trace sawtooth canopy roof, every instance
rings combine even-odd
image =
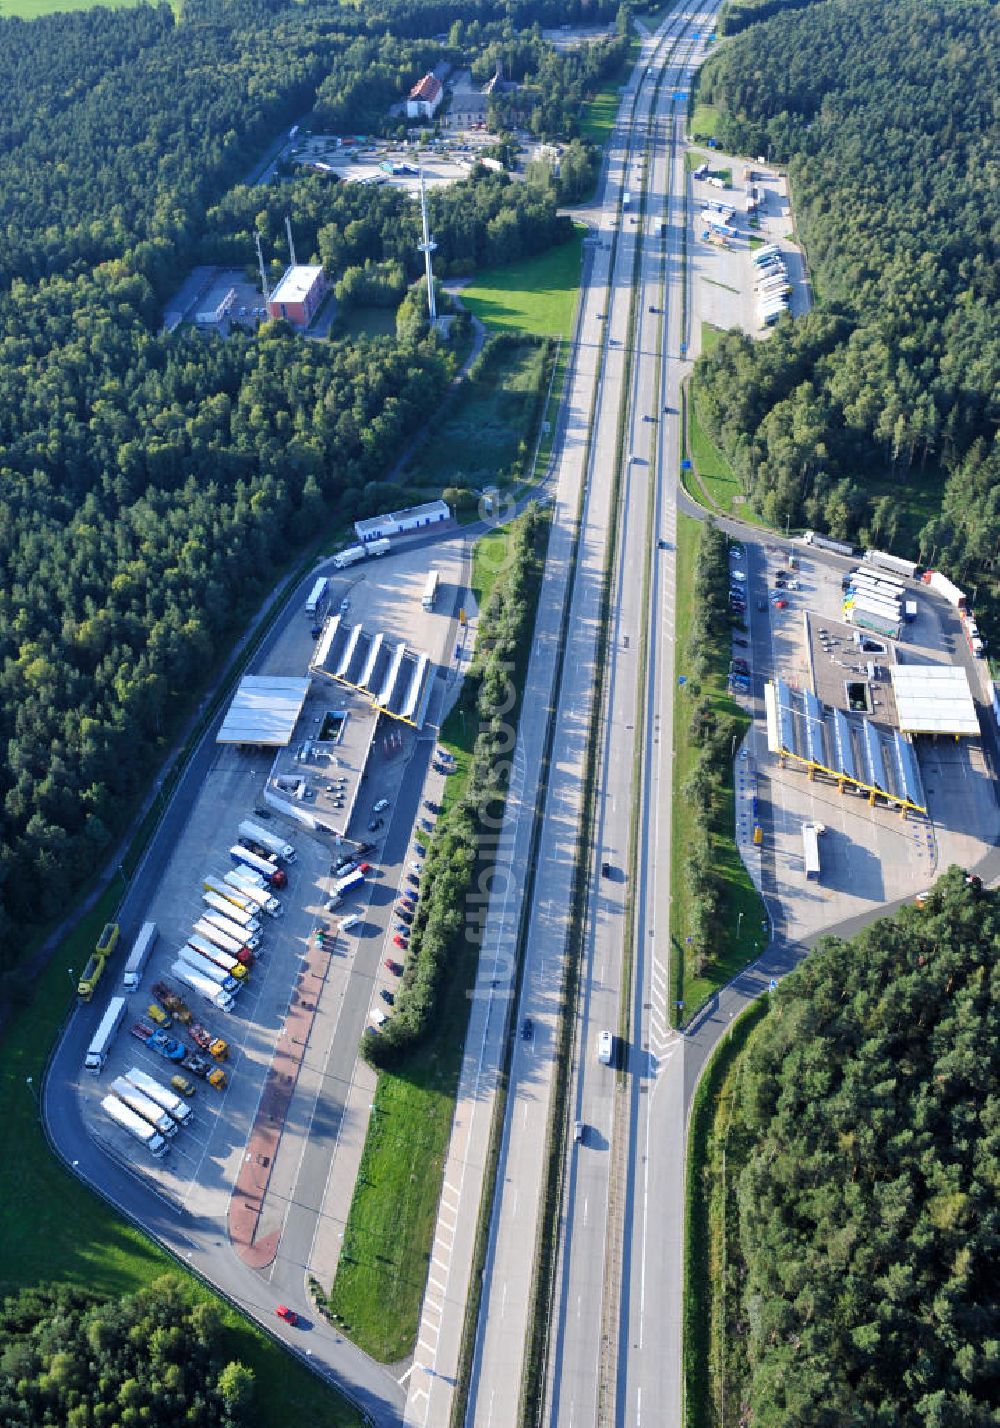
[[[272,676],[246,676],[241,681],[216,738],[217,744],[286,747],[290,742],[310,688],[310,679]]]
[[[980,727],[966,671],[960,666],[937,664],[891,665],[890,670],[900,730],[913,734],[943,734],[957,736],[979,736]]]

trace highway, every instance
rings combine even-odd
[[[638,222],[648,124],[658,75],[671,56],[674,39],[691,27],[686,19],[673,19],[645,44],[611,141],[603,194],[602,243],[582,295],[581,344],[604,348],[597,387],[562,682],[559,690],[553,758],[543,815],[536,891],[525,942],[525,971],[485,1276],[467,1421],[483,1425],[517,1422],[533,1271],[527,1248],[537,1235],[552,1084],[554,1047],[581,824],[584,767],[597,670],[602,578],[620,514],[612,508],[613,474],[621,448],[620,413],[629,372],[635,397],[629,402],[625,458],[621,490],[626,572],[613,596],[615,635],[608,653],[608,688],[613,691],[611,724],[625,739],[634,723],[635,673],[641,623],[642,560],[629,564],[636,550],[648,550],[647,510],[659,404],[656,389],[662,274],[662,202]],[[580,1332],[573,1327],[572,1367],[557,1376],[568,1407],[566,1421],[596,1422],[599,1379],[604,1236],[610,1156],[593,1153],[576,1192],[586,1224],[571,1297]],[[615,877],[593,882],[591,947],[581,1043],[603,1026],[615,1027],[631,789],[627,785],[628,756],[600,803],[601,843],[615,860]],[[602,1068],[589,1080],[585,1107],[592,1152],[611,1146],[614,1076]],[[657,122],[647,163],[659,165],[659,180],[665,193],[667,151]],[[613,242],[620,193],[633,195]],[[632,310],[633,272],[642,258],[636,310]],[[587,410],[585,395],[571,394],[572,409]]]
[[[649,1119],[640,1114],[657,1090],[656,1069],[678,1053],[681,1039],[669,1031],[668,959],[671,761],[673,676],[673,599],[682,330],[685,105],[673,103],[674,93],[686,93],[704,52],[701,36],[712,23],[708,12],[668,27],[667,63],[646,153],[647,194],[638,277],[633,369],[622,450],[625,472],[608,652],[612,671],[601,733],[601,778],[578,1016],[572,1119],[582,1124],[582,1140],[568,1142],[555,1320],[551,1326],[545,1421],[567,1425],[619,1421],[638,1424],[645,1387],[648,1422],[680,1421],[679,1258],[655,1257],[660,1294],[650,1297],[648,1330],[658,1350],[642,1358],[648,1383],[633,1394],[628,1375],[644,1336],[635,1337],[620,1305],[630,1302],[634,1219],[650,1202],[647,1185],[635,1186],[636,1147],[650,1131]],[[635,1000],[647,1009],[643,1038],[620,1045],[624,1076],[597,1062],[594,1045],[600,1028],[618,1031],[629,942]],[[668,1135],[676,1185],[681,1185],[682,1107],[674,1095]],[[641,809],[636,850],[631,845],[635,802]],[[631,180],[638,188],[644,169],[633,160]]]

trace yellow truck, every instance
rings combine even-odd
[[[95,955],[106,959],[111,955],[119,939],[120,929],[118,923],[107,923],[104,928],[95,948]]]
[[[105,957],[95,954],[90,957],[78,983],[78,997],[85,1002],[90,1001],[103,972],[105,964]]]

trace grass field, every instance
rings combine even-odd
[[[685,941],[691,930],[688,895],[684,873],[684,858],[693,830],[693,810],[681,791],[696,762],[697,750],[690,738],[688,697],[679,689],[675,706],[673,800],[673,833],[671,841],[671,932],[674,1000],[684,1001],[683,1020],[687,1022],[700,1005],[760,951],[767,937],[762,928],[763,906],[739,855],[734,836],[713,836],[712,845],[717,865],[721,867],[726,887],[726,921],[730,933],[701,977],[695,976],[684,955]],[[678,675],[684,673],[693,602],[697,597],[693,581],[699,522],[679,513],[677,532],[677,561],[676,642]],[[703,689],[715,709],[735,714],[746,727],[750,720],[727,695],[729,648],[718,648]],[[724,807],[720,819],[721,827],[734,829],[734,794],[731,780],[724,792]]]
[[[690,130],[691,137],[694,142],[705,141],[715,136],[719,121],[719,114],[717,109],[713,106],[700,102],[695,105],[691,121]]]
[[[360,1417],[265,1334],[228,1307],[138,1231],[117,1216],[54,1160],[40,1127],[37,1101],[49,1046],[54,1042],[73,998],[76,979],[102,927],[117,905],[121,888],[112,888],[65,942],[39,981],[33,1002],[22,1010],[5,1032],[0,1070],[0,1116],[7,1151],[0,1159],[0,1294],[52,1279],[80,1284],[111,1297],[135,1291],[163,1273],[175,1272],[193,1299],[211,1299],[218,1303],[226,1326],[227,1352],[252,1367],[258,1382],[253,1421],[265,1428],[282,1428],[291,1420],[338,1427],[361,1423]]]
[[[533,258],[483,271],[460,293],[463,304],[489,327],[499,330],[518,329],[533,335],[570,338],[580,281],[582,246],[584,231],[581,226],[572,239]]]
[[[100,4],[106,8],[131,8],[145,0],[0,0],[0,18],[11,18],[15,17],[28,20],[62,12],[91,9]]]
[[[396,327],[396,308],[357,307],[338,313],[331,336],[338,337],[385,336],[395,337]]]
[[[453,398],[431,436],[412,456],[401,479],[408,485],[441,489],[451,486],[480,488],[509,482],[524,445],[526,450],[535,433],[528,430],[540,386],[547,378],[545,345],[531,337],[516,346],[497,349],[475,378],[470,377]]]

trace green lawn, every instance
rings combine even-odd
[[[580,226],[572,239],[533,258],[483,271],[460,293],[463,304],[489,327],[500,330],[515,328],[537,336],[570,338],[579,287],[584,229]]]
[[[339,311],[332,328],[331,336],[335,338],[369,336],[386,336],[395,337],[396,327],[396,308],[358,307]]]
[[[7,1150],[0,1161],[0,1294],[49,1280],[76,1283],[110,1296],[134,1292],[162,1273],[175,1272],[193,1298],[215,1299],[214,1295],[137,1230],[117,1216],[58,1163],[50,1151],[39,1124],[35,1095],[41,1084],[48,1053],[72,1001],[76,977],[105,922],[114,912],[121,891],[113,887],[63,944],[38,983],[33,1001],[18,1014],[4,1034],[0,1074],[0,1120]],[[258,1387],[253,1420],[263,1428],[283,1428],[291,1420],[339,1427],[361,1423],[358,1415],[264,1333],[217,1299],[227,1331],[227,1352],[253,1368]]]
[[[146,0],[0,0],[0,18],[10,18],[15,17],[28,20],[45,16],[55,13],[90,9],[99,4],[107,8],[130,8]]]
[[[680,792],[696,763],[697,751],[689,736],[689,696],[679,687],[675,701],[673,800],[673,831],[671,841],[671,888],[672,1000],[684,1001],[683,1020],[687,1022],[701,1004],[762,950],[766,935],[760,927],[764,909],[739,855],[733,835],[712,838],[713,850],[726,882],[727,922],[731,933],[701,977],[695,977],[683,954],[691,927],[683,863],[693,830],[693,810]],[[679,513],[677,535],[676,645],[678,677],[684,674],[692,607],[698,593],[692,588],[699,522]],[[728,644],[718,649],[704,688],[714,708],[737,714],[746,725],[748,719],[729,698],[726,689],[730,652]],[[734,828],[734,794],[731,781],[724,792],[725,806],[720,822],[727,830]]]
[[[470,377],[453,398],[432,434],[412,455],[401,478],[406,485],[441,489],[451,486],[479,488],[511,481],[522,455],[530,459],[534,431],[529,429],[541,385],[547,378],[546,345],[531,337],[512,347],[496,349],[476,377]]]
[[[690,134],[693,142],[706,141],[710,138],[714,137],[719,123],[719,112],[714,106],[699,102],[695,106],[690,127]]]

